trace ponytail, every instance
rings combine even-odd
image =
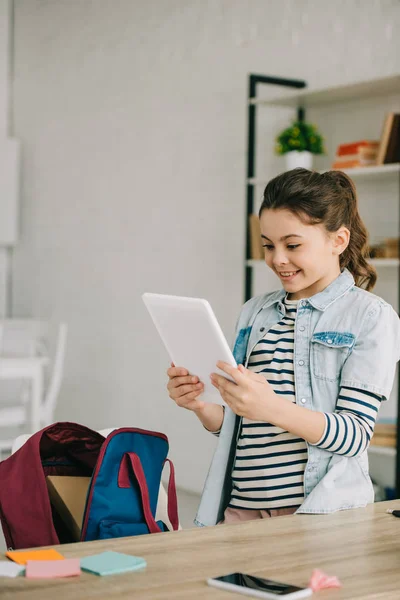
[[[358,199],[354,183],[346,174],[340,171],[330,171],[328,174],[340,189],[344,199],[346,199],[348,207],[348,227],[350,231],[350,238],[348,246],[340,256],[340,265],[341,269],[347,268],[352,274],[358,287],[364,287],[369,291],[373,289],[377,279],[377,274],[375,268],[368,262],[369,254],[368,233],[359,213],[358,206]]]

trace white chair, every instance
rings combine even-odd
[[[9,369],[11,373],[3,372],[2,383],[9,377],[14,379],[13,383],[14,387],[12,396],[5,404],[4,399],[0,405],[0,426],[3,431],[7,428],[16,431],[30,430],[29,419],[31,407],[29,400],[33,390],[29,380],[18,377],[18,365],[21,364],[21,370],[26,367],[26,359],[37,357],[41,357],[42,361],[38,366],[45,369],[45,378],[42,398],[40,399],[39,412],[37,419],[40,428],[52,423],[63,376],[68,327],[65,323],[58,324],[55,336],[50,334],[54,328],[48,323],[42,321],[10,319],[1,322],[2,330],[2,341],[0,357],[0,368]],[[0,457],[2,452],[10,452],[13,445],[12,439],[0,439]]]
[[[172,526],[169,519],[168,514],[168,497],[165,489],[162,482],[161,482],[160,486],[155,520],[160,520],[164,522],[172,532]],[[12,445],[12,454],[16,452],[29,438],[33,434],[25,434],[17,437],[14,441]],[[107,429],[99,430],[99,432],[102,436],[106,437],[116,428],[111,428]],[[179,523],[179,530],[183,529]]]

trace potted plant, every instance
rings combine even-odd
[[[287,169],[289,170],[297,167],[301,167],[310,169],[312,166],[312,154],[325,154],[323,139],[316,126],[302,121],[294,121],[292,125],[280,133],[276,139],[276,153],[280,155],[285,155]]]

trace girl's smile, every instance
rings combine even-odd
[[[293,270],[291,271],[276,271],[281,280],[287,283],[292,282],[300,272],[300,270]]]

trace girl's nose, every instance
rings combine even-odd
[[[276,267],[288,264],[288,261],[286,256],[284,252],[275,251],[273,258],[273,265]]]

